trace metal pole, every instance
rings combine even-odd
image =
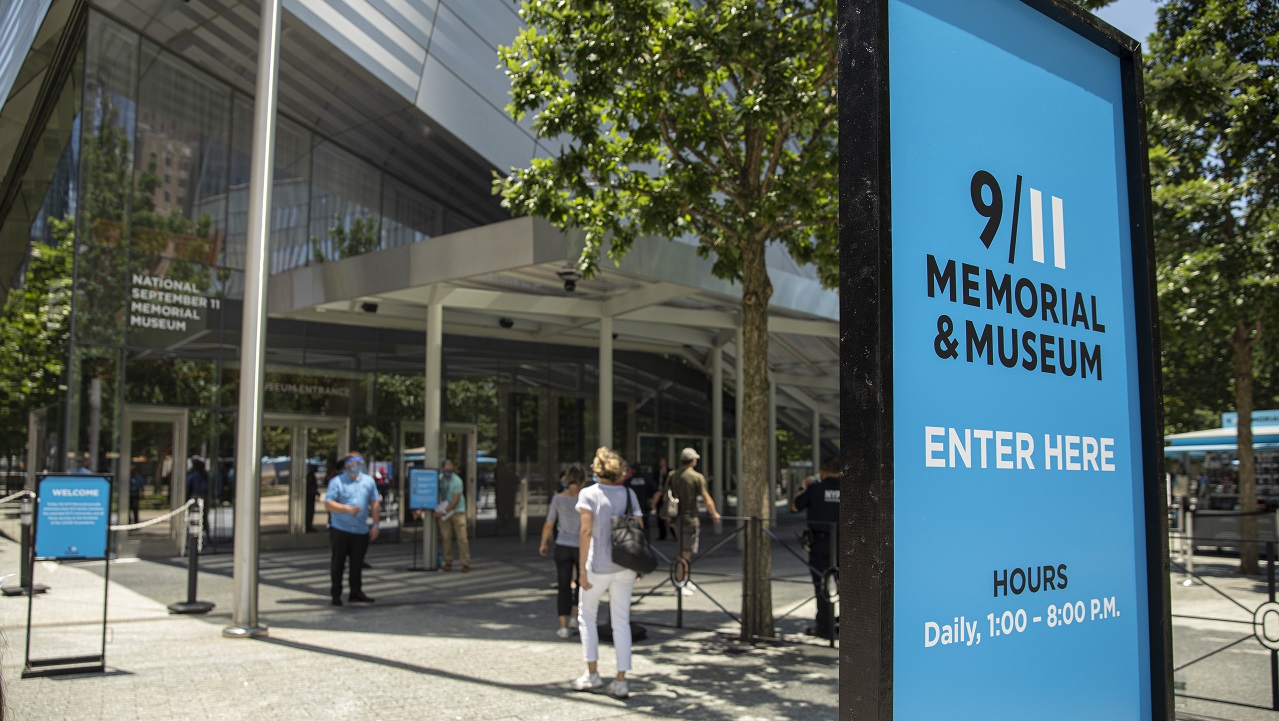
[[[767,451],[768,455],[768,464],[767,481],[769,492],[769,501],[768,516],[764,519],[765,523],[775,522],[776,514],[776,488],[778,467],[777,438],[776,434],[777,424],[777,386],[770,371],[768,377],[768,403],[767,407],[768,439]]]
[[[1270,671],[1272,690],[1272,710],[1279,710],[1279,652],[1271,648],[1270,655]],[[1273,604],[1276,598],[1275,549],[1275,543],[1271,541],[1266,543],[1268,564],[1268,588],[1269,602]],[[1279,527],[1276,527],[1276,532],[1279,533]]]
[[[203,499],[199,499],[194,507],[188,507],[187,514],[187,546],[188,568],[187,601],[170,604],[167,608],[171,613],[180,614],[204,614],[212,610],[216,604],[209,602],[197,600],[198,568],[198,552],[201,534],[203,533]]]
[[[1184,554],[1184,565],[1186,576],[1183,582],[1182,586],[1190,586],[1194,584],[1193,576],[1194,572],[1194,554],[1195,548],[1193,540],[1194,536],[1194,512],[1187,508],[1184,522],[1186,538],[1186,546]]]
[[[711,480],[712,498],[717,508],[726,511],[724,500],[724,489],[723,416],[723,345],[717,344],[712,351],[712,382],[711,386],[712,416]],[[714,524],[714,532],[718,535],[723,533],[722,522]],[[660,484],[663,479],[657,479]]]
[[[20,503],[20,522],[21,526],[20,541],[20,584],[15,587],[5,587],[0,590],[5,596],[32,595],[46,592],[49,588],[42,584],[32,584],[33,557],[32,540],[33,506],[32,498],[24,497]]]
[[[599,326],[599,369],[598,373],[599,383],[598,394],[599,410],[598,414],[600,445],[613,447],[613,318],[601,316]]]
[[[735,459],[734,466],[737,477],[736,487],[737,503],[734,515],[738,517],[736,524],[738,529],[743,528],[742,512],[743,464],[742,431],[745,385],[743,366],[743,342],[742,316],[739,312],[735,332],[735,351],[736,355],[735,378]],[[744,550],[746,546],[746,533],[740,533],[737,538],[736,542],[738,550]]]
[[[429,303],[427,311],[424,428],[424,468],[439,469],[441,464],[440,453],[441,429],[442,339],[442,304],[436,300]],[[431,571],[438,569],[435,519],[431,508],[423,509],[423,538],[422,542],[424,566],[426,570]]]
[[[820,479],[820,465],[822,457],[821,440],[821,416],[819,411],[813,409],[812,414],[812,464],[811,473],[814,479]]]
[[[265,636],[269,631],[258,622],[259,516],[261,445],[262,391],[266,321],[265,298],[267,279],[266,259],[269,230],[275,144],[280,22],[280,0],[262,0],[251,165],[241,346],[236,454],[236,500],[233,571],[233,624],[223,629],[223,636],[245,638]]]

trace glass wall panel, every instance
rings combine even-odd
[[[85,68],[85,118],[81,124],[84,132],[80,183],[83,190],[80,203],[81,221],[78,233],[80,241],[110,246],[123,245],[125,220],[128,209],[134,158],[133,145],[136,123],[136,80],[139,40],[138,35],[93,12],[90,17]]]
[[[210,407],[216,405],[218,397],[218,375],[216,362],[209,360],[157,354],[153,351],[131,351],[126,357],[125,403],[132,404],[196,407]],[[192,443],[197,442],[192,435]]]
[[[76,268],[75,325],[77,342],[83,342],[119,345],[124,342],[124,331],[128,277],[128,253],[122,250],[80,244],[77,249]]]
[[[231,98],[230,89],[152,43],[144,42],[142,48],[137,118],[133,208],[131,223],[133,250],[213,264],[221,254],[220,247],[225,241]]]
[[[422,241],[441,233],[443,229],[443,208],[439,202],[427,197],[392,177],[386,176],[384,180],[383,205],[383,224],[382,231],[383,247],[393,247]]]
[[[128,305],[127,338],[128,345],[158,348],[184,348],[189,352],[194,344],[216,344],[222,316],[219,312],[222,306],[221,275],[215,267],[197,262],[162,256],[133,253],[127,280]]]
[[[120,412],[118,383],[121,376],[120,354],[116,349],[93,347],[76,348],[73,358],[73,385],[71,389],[71,434],[75,442],[68,452],[75,464],[68,466],[68,470],[76,470],[85,465],[93,472],[118,474]]]
[[[272,412],[303,413],[335,417],[347,417],[351,415],[351,403],[359,378],[355,377],[309,373],[297,367],[291,368],[267,368],[263,384],[265,410]],[[238,388],[238,367],[232,371],[224,371],[224,377],[233,373],[235,384]]]
[[[273,274],[300,264],[289,260],[301,257],[304,263],[309,245],[308,236],[312,134],[287,118],[277,116],[271,227],[269,272]],[[251,98],[237,95],[233,107],[233,139],[230,165],[228,241],[222,264],[238,269],[244,269],[247,228],[253,128],[253,103]],[[236,284],[233,297],[242,297],[242,286]]]
[[[306,260],[326,261],[355,256],[378,248],[380,243],[381,175],[372,165],[331,143],[325,142],[317,147],[313,155],[313,178],[311,210],[311,247],[306,255],[295,254],[286,260],[292,268],[305,264]]]
[[[420,372],[415,374],[401,373],[377,374],[375,381],[375,409],[380,416],[421,422],[424,416],[425,406],[425,376]],[[451,410],[453,395],[451,383],[448,397]],[[450,411],[448,418],[455,415]]]
[[[76,59],[20,181],[16,181],[18,195],[0,226],[0,248],[5,249],[2,264],[6,285],[0,325],[0,344],[6,349],[4,366],[0,370],[0,388],[4,388],[0,409],[0,453],[20,455],[28,441],[29,414],[57,403],[59,418],[66,399],[63,374],[68,360],[71,318],[75,212],[78,164],[80,103],[82,99],[83,53]],[[62,426],[50,429],[47,410],[42,412],[43,422],[37,422],[37,445],[44,445],[52,435],[55,441]],[[14,491],[25,481],[15,463],[6,464],[6,486]]]

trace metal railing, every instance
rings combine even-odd
[[[831,526],[832,531],[824,534],[817,541],[829,543],[830,568],[817,569],[810,564],[808,557],[782,538],[759,517],[723,516],[721,521],[741,523],[718,538],[711,546],[687,559],[677,551],[672,559],[655,546],[654,551],[667,568],[666,578],[631,602],[633,608],[660,593],[668,584],[674,589],[675,607],[674,628],[685,628],[684,590],[689,587],[706,599],[742,629],[742,620],[740,615],[730,610],[705,587],[694,583],[694,570],[700,576],[729,580],[744,580],[744,574],[698,569],[699,563],[738,540],[750,538],[752,534],[765,534],[770,540],[770,547],[775,545],[796,558],[808,573],[809,578],[801,579],[772,573],[769,580],[774,583],[803,584],[814,588],[813,593],[781,614],[774,614],[774,623],[792,616],[810,603],[818,600],[816,587],[819,582],[829,602],[825,607],[827,614],[825,626],[830,632],[829,638],[825,638],[828,646],[835,647],[838,636],[838,568],[834,563],[838,558],[838,543],[833,524],[811,524]],[[778,638],[746,637],[743,630],[743,640],[759,640],[778,641]],[[804,534],[811,539],[813,534],[805,529]],[[800,544],[810,543],[801,537]]]
[[[1243,635],[1232,640],[1219,641],[1215,647],[1186,661],[1174,658],[1174,684],[1176,697],[1275,711],[1279,711],[1279,605],[1277,601],[1276,566],[1276,540],[1247,541],[1239,539],[1224,539],[1219,536],[1196,536],[1194,530],[1194,513],[1186,513],[1179,521],[1179,529],[1169,534],[1171,572],[1183,574],[1183,586],[1200,585],[1250,617],[1246,619],[1220,617],[1225,614],[1210,616],[1177,613],[1175,606],[1170,616],[1174,619],[1222,624],[1228,627],[1239,627]],[[1187,670],[1204,665],[1253,639],[1269,652],[1270,702],[1268,706],[1237,699],[1225,698],[1190,693]],[[1259,555],[1265,562],[1265,602],[1257,603],[1256,593],[1245,594],[1227,587],[1221,580],[1231,574],[1218,572],[1212,576],[1196,570],[1195,553],[1197,548],[1209,546],[1241,550],[1249,546],[1258,546]],[[1214,515],[1261,515],[1240,513]]]

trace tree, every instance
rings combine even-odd
[[[1243,512],[1257,509],[1256,471],[1251,428],[1257,355],[1279,298],[1279,161],[1279,6],[1271,0],[1168,0],[1159,10],[1157,29],[1151,37],[1146,87],[1152,109],[1150,135],[1158,278],[1165,347],[1209,368],[1214,349],[1229,349],[1230,372],[1215,377],[1233,384],[1234,404],[1239,416],[1239,501]],[[1241,518],[1241,572],[1258,573],[1257,516]]]
[[[589,278],[603,254],[617,263],[641,236],[695,238],[700,256],[714,258],[713,273],[741,283],[743,403],[740,408],[743,459],[740,513],[767,520],[772,500],[767,465],[767,317],[772,288],[765,262],[765,245],[780,242],[800,262],[816,262],[823,283],[833,288],[837,274],[836,30],[834,22],[835,0],[614,0],[525,0],[521,12],[527,27],[500,55],[512,83],[510,112],[517,120],[533,112],[532,127],[541,138],[566,142],[554,157],[541,158],[497,181],[504,205],[515,213],[542,216],[561,228],[581,228],[587,241],[578,265]],[[762,532],[747,540],[742,609],[744,638],[773,635],[768,544]]]
[[[52,244],[33,242],[30,249],[22,286],[8,293],[0,323],[0,436],[6,449],[25,447],[29,412],[56,403],[66,366],[71,300],[72,251],[74,244],[73,224],[68,220],[61,221],[50,218]]]

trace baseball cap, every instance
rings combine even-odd
[[[700,459],[700,455],[691,447],[686,447],[681,452],[681,461],[684,462]]]

